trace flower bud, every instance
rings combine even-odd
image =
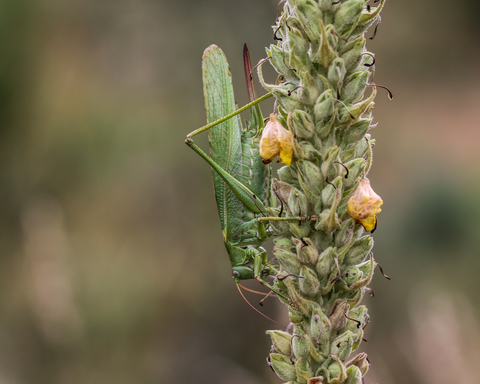
[[[318,363],[321,363],[325,361],[325,357],[321,354],[317,345],[312,342],[311,338],[307,335],[304,336],[304,337],[308,344],[311,357]]]
[[[348,213],[368,231],[372,231],[375,227],[376,221],[375,215],[381,212],[380,207],[383,203],[382,199],[373,190],[368,179],[365,178],[360,180],[359,185],[354,193],[350,198],[348,202]]]
[[[361,13],[365,6],[365,0],[352,0],[347,2],[342,3],[341,7],[336,13],[334,25],[336,32],[340,35],[347,38],[356,26],[359,21]]]
[[[312,120],[312,117],[306,112],[302,110],[295,110],[293,114],[293,121],[295,125],[296,133],[298,137],[307,139],[311,138],[315,129],[315,125]]]
[[[294,52],[295,56],[299,58],[299,60],[304,58],[307,54],[309,49],[309,45],[308,41],[304,38],[298,30],[292,29],[286,34],[288,35],[289,47],[292,52]],[[305,63],[304,64],[305,67]]]
[[[299,142],[298,141],[294,143],[296,143],[295,150],[296,156],[300,159],[311,161],[315,161],[317,159],[321,157],[320,154],[311,143],[307,141],[303,141]]]
[[[317,99],[315,103],[314,110],[315,117],[317,121],[321,120],[327,117],[331,116],[334,110],[333,97],[333,91],[330,89],[325,90]]]
[[[289,319],[291,323],[296,324],[302,323],[304,320],[304,318],[302,314],[296,311],[290,310],[289,313]]]
[[[355,335],[352,331],[346,331],[339,336],[332,342],[332,346],[331,353],[339,358],[340,360],[345,361],[352,352],[352,348]]]
[[[370,75],[370,71],[365,71],[363,72],[357,72],[348,78],[345,83],[340,94],[342,101],[348,104],[358,101],[363,95],[366,87],[366,83]]]
[[[308,42],[301,36],[299,31],[294,29],[290,29],[287,33],[287,42],[289,43],[284,46],[285,57],[290,67],[297,68],[304,68],[309,72],[312,68],[312,63],[308,54],[309,46]]]
[[[329,36],[333,35],[332,34],[333,28],[330,23],[326,28],[321,18],[318,21],[321,31],[321,36],[320,43],[317,50],[313,53],[312,57],[312,61],[324,67],[324,68],[328,68],[337,55],[335,51],[332,47],[329,41]]]
[[[335,248],[331,247],[330,247],[326,249],[319,255],[319,258],[316,266],[316,270],[317,274],[321,277],[328,276],[331,272],[333,268],[334,264],[334,260],[336,257]]]
[[[367,98],[359,102],[352,105],[348,105],[348,109],[346,106],[341,107],[338,120],[340,124],[346,124],[348,125],[358,121],[362,116],[367,118],[374,106],[374,102],[373,101],[376,95],[376,88],[374,87],[371,95]]]
[[[359,331],[363,329],[367,325],[368,312],[366,306],[362,305],[350,310],[348,314],[349,320],[346,325],[341,331],[350,331],[358,335]],[[351,319],[355,320],[357,321],[352,321]]]
[[[320,171],[319,167],[313,163],[308,161],[297,161],[298,171],[298,181],[310,202],[314,202],[320,199],[321,193],[321,187],[324,181]]]
[[[297,178],[297,174],[293,169],[288,166],[282,166],[278,171],[278,173],[280,180],[286,183],[293,184],[298,184]]]
[[[320,288],[320,283],[316,274],[312,269],[304,265],[300,269],[300,276],[304,278],[299,278],[299,285],[301,292],[307,296],[316,296]]]
[[[353,285],[356,282],[362,279],[363,275],[363,273],[355,266],[349,266],[348,268],[344,268],[342,271],[342,276],[344,276],[341,281],[337,282],[337,286],[342,286],[340,287],[347,289]]]
[[[308,70],[299,71],[298,75],[301,80],[302,91],[301,92],[301,100],[305,105],[312,106],[320,94],[318,84]]]
[[[292,29],[295,28],[300,30],[304,32],[310,41],[315,41],[320,35],[321,31],[320,26],[316,23],[311,23],[308,19],[302,18],[296,18],[294,13],[288,15],[288,24]],[[308,15],[315,20],[324,19],[324,15],[321,9],[313,2],[302,1],[301,5],[303,13]]]
[[[339,219],[336,210],[336,204],[337,198],[339,194],[337,189],[336,199],[332,208],[325,209],[321,212],[317,221],[315,225],[315,230],[321,230],[328,234],[335,230],[339,229],[341,227]]]
[[[338,172],[337,170],[337,166],[335,162],[339,159],[338,158],[340,152],[340,148],[336,147],[330,147],[326,155],[322,164],[321,165],[321,171],[325,178],[326,177],[330,179],[330,180],[336,177]]]
[[[271,57],[270,61],[273,67],[280,73],[285,74],[286,80],[291,82],[298,83],[299,79],[297,76],[295,71],[291,71],[287,66],[284,59],[284,53],[281,47],[282,46],[272,45],[267,49],[267,54]]]
[[[292,111],[296,109],[301,109],[303,106],[299,96],[299,92],[295,91],[291,92],[295,87],[294,83],[281,83],[278,85],[270,85],[262,83],[262,84],[267,90],[271,91],[274,96],[278,101],[283,110],[288,111]]]
[[[294,337],[292,337],[292,345],[294,354],[297,359],[299,359],[303,357],[308,357],[309,355],[309,347],[304,337],[306,335],[301,326],[295,326],[294,331],[294,335],[298,335]]]
[[[295,310],[301,314],[307,317],[311,314],[313,310],[319,308],[322,303],[321,301],[316,302],[316,301],[309,300],[305,298],[299,293],[298,287],[290,278],[286,278],[282,280],[288,291],[289,296],[293,305],[295,306]]]
[[[304,237],[302,241],[295,238],[291,238],[295,242],[297,254],[298,259],[304,264],[316,265],[319,255],[318,251],[313,242],[308,237]]]
[[[318,138],[323,139],[325,139],[329,134],[336,121],[337,113],[339,108],[335,108],[331,117],[329,121],[327,122],[322,121],[324,120],[318,120],[316,126],[316,131],[318,134]]]
[[[367,27],[370,25],[372,25],[375,20],[377,20],[379,14],[384,5],[385,1],[386,0],[381,0],[379,5],[376,7],[372,8],[368,11],[369,10],[365,10],[362,14],[358,23],[358,27],[364,26]],[[357,28],[361,30],[362,31],[358,33],[363,33],[363,29]]]
[[[347,370],[347,374],[348,376],[344,384],[363,384],[364,382],[364,378],[363,380],[362,374],[359,368],[355,366],[349,366]]]
[[[306,221],[303,221],[299,223],[297,222],[290,222],[289,224],[289,228],[291,232],[295,237],[300,238],[305,237],[309,235],[311,231],[310,223]]]
[[[358,367],[362,375],[366,374],[370,366],[370,364],[368,361],[368,357],[366,353],[362,352],[346,363],[346,367],[350,367],[353,366]]]
[[[343,257],[350,247],[354,243],[355,239],[353,233],[355,226],[355,220],[351,218],[343,221],[340,229],[336,234],[335,245],[337,248],[337,255],[339,259],[343,261]],[[347,245],[348,249],[344,249]],[[342,256],[339,256],[341,252]]]
[[[322,202],[324,207],[330,207],[334,203],[337,189],[341,189],[339,190],[342,191],[342,177],[338,176],[322,190]]]
[[[312,365],[307,362],[310,360],[303,358],[305,359],[298,359],[295,365],[297,376],[297,382],[300,383],[307,383],[307,380],[312,377],[313,373],[311,366]]]
[[[271,353],[270,356],[272,366],[276,374],[282,379],[288,381],[296,381],[297,377],[294,364],[290,361],[290,357],[275,353]]]
[[[346,269],[344,274],[348,277],[337,282],[336,287],[341,290],[348,292],[351,292],[365,286],[369,284],[372,278],[375,265],[374,261],[371,255],[370,260],[356,266],[351,266]]]
[[[270,120],[264,128],[260,144],[260,156],[264,159],[263,162],[268,165],[278,154],[279,162],[283,163],[289,166],[291,162],[293,154],[292,136],[290,132],[286,130],[278,120],[277,116],[274,114],[270,114]]]
[[[347,315],[349,310],[349,305],[347,299],[337,299],[334,304],[331,311],[329,318],[332,326],[332,330],[338,330],[342,328],[346,325],[348,320],[345,315]]]
[[[312,337],[318,342],[322,350],[328,353],[330,349],[330,345],[331,325],[329,318],[325,315],[321,309],[320,309],[313,312],[310,321],[310,329]]]
[[[341,88],[339,87],[342,83],[346,72],[345,67],[343,60],[344,59],[338,58],[336,58],[330,66],[328,70],[328,79],[331,84],[336,88]]]
[[[343,185],[347,188],[355,187],[355,183],[359,182],[359,178],[364,172],[367,161],[363,158],[356,158],[344,164],[348,168],[349,172],[348,178],[343,180]]]
[[[342,383],[346,380],[347,376],[346,368],[342,361],[336,356],[335,355],[331,355],[331,359],[335,361],[328,366],[329,379],[328,382],[331,383]]]
[[[355,240],[355,242],[348,251],[345,257],[345,263],[349,265],[355,265],[361,263],[372,249],[374,244],[373,238],[370,236],[364,236]]]
[[[303,192],[297,189],[292,187],[288,199],[288,206],[293,216],[306,216],[308,212],[308,202],[307,198]]]
[[[298,275],[300,272],[301,264],[294,253],[281,248],[275,246],[273,252],[279,263],[284,270],[289,274],[293,274]]]
[[[369,148],[369,146],[372,147],[372,146],[375,141],[376,140],[372,139],[370,134],[364,134],[364,139],[357,142],[356,145],[355,153],[355,157],[367,157],[366,154]]]
[[[271,337],[272,343],[275,348],[275,350],[283,355],[290,356],[291,354],[291,340],[292,336],[289,333],[277,330],[270,330],[265,333]]]
[[[351,149],[357,150],[356,145],[358,145],[360,140],[364,137],[369,128],[372,121],[371,119],[359,119],[356,123],[352,124],[346,128],[346,131],[344,137],[344,141],[346,145],[353,144],[355,145]],[[344,161],[348,161],[350,159],[347,159],[343,156]],[[352,150],[352,157],[354,156],[355,152]]]
[[[340,55],[340,57],[344,60],[346,72],[348,73],[354,72],[362,60],[362,53],[364,49],[365,45],[365,37],[361,36],[347,44],[343,49]]]

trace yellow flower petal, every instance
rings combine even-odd
[[[381,212],[380,206],[384,203],[383,202],[379,195],[375,193],[371,187],[369,179],[364,178],[360,180],[359,186],[350,198],[348,202],[348,211],[352,218],[353,218],[358,222],[362,224],[367,231],[371,231],[375,227],[376,221],[375,215]]]
[[[280,151],[280,144],[276,138],[275,133],[272,129],[267,129],[268,123],[264,130],[260,143],[260,156],[262,157],[265,164],[269,164],[277,156]]]
[[[284,128],[275,114],[270,114],[270,120],[264,128],[260,144],[260,155],[264,160],[262,161],[266,164],[270,163],[277,156],[279,156],[279,161],[289,166],[292,160],[293,154],[293,147],[291,133]]]
[[[363,220],[359,220],[359,223],[364,227],[366,231],[370,232],[375,228],[376,224],[377,221],[376,216],[371,216]]]
[[[279,159],[280,162],[290,166],[292,160],[293,154],[293,149],[291,132],[286,130],[282,126],[282,129],[278,136],[278,140],[280,144],[280,148]]]

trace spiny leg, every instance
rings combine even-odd
[[[205,160],[220,176],[235,194],[242,202],[245,206],[253,212],[258,213],[266,210],[262,202],[258,199],[256,197],[253,192],[248,189],[245,185],[241,183],[231,175],[222,168],[215,162],[204,152],[194,143],[192,139],[187,137],[186,144]]]

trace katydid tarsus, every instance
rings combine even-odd
[[[263,119],[258,103],[272,95],[268,94],[256,101],[253,84],[250,78],[250,68],[248,50],[244,49],[245,68],[250,101],[246,106],[237,110],[234,95],[230,70],[225,56],[219,47],[212,45],[204,51],[202,64],[204,97],[207,117],[207,125],[187,135],[186,144],[212,166],[215,193],[225,245],[230,258],[234,278],[237,283],[242,279],[258,278],[270,274],[272,268],[267,265],[267,253],[261,246],[270,235],[263,222],[258,222],[258,216],[266,215],[270,182],[270,171],[268,166],[263,164],[258,152],[260,138],[264,125]],[[208,129],[211,158],[206,154],[190,138]],[[251,121],[244,130],[238,113],[251,108]]]

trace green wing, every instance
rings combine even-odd
[[[230,69],[226,58],[222,50],[217,45],[212,45],[204,51],[202,64],[203,84],[207,122],[210,123],[235,111],[236,107]],[[242,128],[240,118],[238,115],[210,129],[208,134],[210,146],[210,154],[212,159],[228,173],[236,178],[241,174],[242,154],[241,136]],[[242,222],[242,212],[245,208],[243,204],[226,184],[217,172],[213,171],[214,189],[223,233],[226,240],[234,241],[239,239]]]

